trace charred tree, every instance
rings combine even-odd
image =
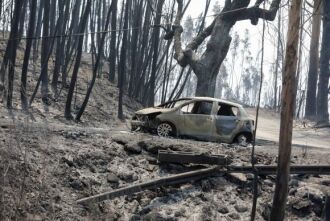
[[[62,62],[63,62],[64,44],[65,39],[62,37],[58,37],[56,40],[55,62],[52,80],[52,84],[51,84],[53,92],[56,98],[58,96],[58,92],[57,88],[60,70]],[[64,14],[64,10],[68,11],[68,5],[65,7],[64,3],[66,2],[63,0],[59,0],[58,3],[58,11],[59,15],[58,20],[58,28],[57,32],[60,36],[65,34],[65,25]]]
[[[119,95],[118,100],[118,118],[122,120],[124,119],[123,108],[123,97],[126,73],[126,58],[127,48],[128,32],[127,27],[128,29],[129,15],[129,11],[131,0],[126,0],[125,11],[124,16],[124,20],[122,44],[121,48],[120,57],[119,69],[118,78]]]
[[[330,1],[323,1],[323,29],[321,49],[320,60],[320,71],[318,84],[317,103],[317,121],[320,123],[329,124],[328,102],[329,90],[329,80],[330,72],[329,74],[330,62],[330,40],[329,42],[330,36]]]
[[[152,37],[153,41],[152,46],[153,44],[153,57],[151,74],[150,79],[150,84],[148,96],[148,106],[154,106],[155,83],[156,77],[157,65],[158,57],[159,42],[160,28],[155,27],[153,31],[153,35]],[[155,25],[157,26],[161,21],[162,7],[163,9],[164,0],[158,0],[157,5],[155,21]]]
[[[104,32],[103,32],[101,36],[100,42],[99,44],[98,53],[96,59],[95,64],[93,68],[93,74],[92,79],[90,83],[84,100],[82,105],[77,114],[76,119],[77,120],[79,121],[81,117],[84,112],[89,100],[90,95],[94,86],[96,79],[98,70],[100,67],[100,63],[103,55],[103,51],[106,35],[108,33]],[[114,5],[115,4],[111,4],[110,9],[109,7],[104,27],[104,31],[107,30],[108,27],[110,22],[111,13],[113,9]]]
[[[226,1],[224,7],[221,12],[208,27],[207,27],[188,44],[184,50],[182,47],[181,36],[183,29],[180,23],[183,15],[183,0],[177,0],[178,7],[175,22],[173,27],[175,31],[174,36],[174,40],[175,58],[182,67],[190,66],[197,77],[197,81],[196,96],[213,96],[214,94],[216,82],[216,78],[219,72],[219,69],[228,52],[231,41],[230,32],[235,23],[242,20],[250,20],[253,25],[257,24],[259,19],[264,19],[270,21],[274,21],[281,0],[272,0],[269,10],[258,8],[263,1],[263,0],[256,1],[255,6],[249,7],[251,0],[240,0]],[[207,37],[211,37],[207,44],[207,48],[200,58],[194,51],[203,43]]]
[[[45,104],[49,104],[48,89],[48,68],[49,52],[50,48],[49,46],[50,42],[50,38],[44,37],[42,40],[41,62],[41,90],[42,100]],[[44,1],[43,18],[43,25],[42,30],[43,36],[47,36],[49,35],[49,24],[50,18],[49,14],[50,10],[50,2],[48,1]]]
[[[110,45],[109,67],[109,79],[112,83],[113,82],[115,81],[116,67],[116,63],[117,53],[116,46],[117,32],[111,32]],[[112,0],[113,8],[111,16],[111,30],[116,30],[117,26],[117,8],[118,0]]]
[[[78,38],[77,51],[76,59],[72,75],[69,89],[66,102],[65,111],[65,118],[69,120],[72,119],[71,110],[71,106],[73,95],[74,90],[76,83],[80,64],[81,60],[83,45],[84,39],[84,35],[80,35]],[[91,10],[91,0],[87,0],[87,2],[85,10],[82,18],[79,25],[79,33],[84,33],[89,15]]]
[[[293,0],[289,13],[289,20],[285,61],[282,83],[282,87],[281,114],[279,148],[276,184],[270,220],[273,221],[277,221],[284,220],[286,203],[288,191],[288,186],[290,166],[291,154],[292,132],[293,116],[295,112],[296,90],[296,81],[297,61],[299,34],[299,30],[301,7],[302,0]]]
[[[33,42],[33,38],[35,29],[36,18],[37,0],[31,0],[30,3],[30,14],[28,27],[27,36],[26,47],[25,51],[21,77],[21,89],[20,87],[21,101],[23,110],[27,110],[28,106],[27,93],[26,89],[27,81],[27,75],[29,62],[31,50]]]
[[[19,40],[18,39],[19,24],[20,18],[20,14],[24,1],[20,0],[15,0],[15,3],[13,17],[11,25],[11,30],[8,43],[7,42],[6,55],[7,53],[9,54],[4,56],[8,58],[9,71],[8,69],[8,83],[7,102],[7,106],[8,108],[12,108],[12,102],[14,78],[16,59],[16,53]]]

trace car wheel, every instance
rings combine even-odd
[[[161,123],[157,126],[157,132],[158,136],[166,137],[171,136],[173,135],[175,130],[173,126],[169,123],[165,122]]]
[[[238,145],[243,146],[248,146],[249,141],[248,137],[244,134],[240,134],[237,138],[237,141]]]

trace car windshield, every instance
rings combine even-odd
[[[186,103],[186,102],[192,100],[190,99],[181,99],[177,100],[171,101],[158,105],[157,107],[164,108],[173,108],[178,107],[183,104]]]

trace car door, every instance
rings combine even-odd
[[[218,103],[218,110],[216,115],[215,116],[215,136],[216,136],[218,140],[225,142],[230,142],[235,134],[234,134],[239,124],[238,109],[239,108],[223,103]]]
[[[208,140],[212,137],[212,132],[214,129],[214,122],[213,105],[213,101],[195,101],[186,105],[181,108],[181,113],[184,120],[184,126],[181,132],[181,134],[202,139]]]

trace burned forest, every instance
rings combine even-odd
[[[58,220],[157,221],[258,220],[277,221],[290,220],[330,221],[330,81],[330,1],[326,0],[48,0],[0,0],[0,221],[20,220],[25,221]]]

